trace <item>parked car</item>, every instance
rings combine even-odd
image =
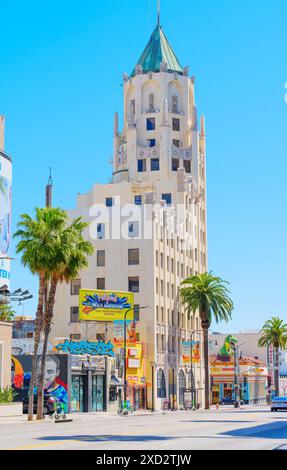
[[[50,394],[44,393],[44,397],[43,412],[44,415],[50,415],[54,413],[55,409],[55,401],[52,395]],[[24,399],[23,402],[23,413],[28,415],[29,398],[28,394]],[[35,395],[34,398],[34,413],[37,413],[37,395]]]
[[[233,405],[234,407],[235,401],[235,400],[229,397],[224,397],[226,398],[221,399],[219,403],[221,404],[219,405]],[[240,399],[240,405],[244,405],[245,403],[244,401]]]
[[[279,410],[287,410],[287,397],[274,397],[271,403],[271,412],[275,412]]]

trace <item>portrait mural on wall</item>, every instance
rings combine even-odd
[[[68,388],[67,384],[68,368],[68,357],[64,355],[48,355],[46,359],[45,375],[44,380],[44,387],[45,393],[50,395],[58,400],[58,402],[64,405],[64,411],[68,413]],[[17,394],[16,399],[22,401],[28,396],[29,392],[31,374],[32,360],[32,356],[12,356],[12,385]],[[37,374],[36,383],[38,383],[39,379],[41,364],[41,357],[39,357],[37,364]],[[37,394],[37,384],[33,393]]]

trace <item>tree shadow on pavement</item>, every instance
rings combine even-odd
[[[120,442],[147,441],[159,441],[170,440],[175,439],[175,437],[169,436],[162,436],[142,435],[138,436],[134,435],[70,435],[68,436],[47,436],[39,437],[38,440],[49,441],[58,441],[56,440],[63,441],[68,440],[83,442],[103,442],[107,441],[111,442],[116,441]]]
[[[272,423],[260,425],[253,427],[246,428],[242,428],[221,433],[220,432],[221,436],[240,437],[252,438],[275,439],[287,439],[287,428],[285,422],[277,422],[277,426],[272,421]]]

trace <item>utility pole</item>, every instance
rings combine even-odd
[[[239,387],[239,346],[235,345],[234,352],[234,393],[235,395],[234,408],[239,408],[240,406]]]

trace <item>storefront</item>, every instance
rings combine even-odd
[[[102,412],[107,410],[106,401],[106,358],[102,357],[72,356],[71,359],[71,381],[70,404],[70,412]]]
[[[145,362],[143,356],[143,349],[142,344],[138,343],[127,349],[127,385],[128,383],[127,392],[127,398],[129,401],[131,406],[136,410],[143,409],[147,409],[147,391],[145,373]]]
[[[75,413],[114,411],[118,408],[119,395],[122,388],[122,381],[116,377],[114,370],[114,359],[110,357],[100,356],[62,354],[49,354],[46,360],[45,383],[46,389],[49,394],[55,395],[64,405],[66,412]],[[12,356],[12,383],[17,395],[17,399],[21,401],[25,399],[29,392],[32,362],[32,355],[22,355],[20,356]],[[142,391],[135,388],[134,395],[134,401],[136,406],[140,408],[144,406],[142,401],[144,401]]]

